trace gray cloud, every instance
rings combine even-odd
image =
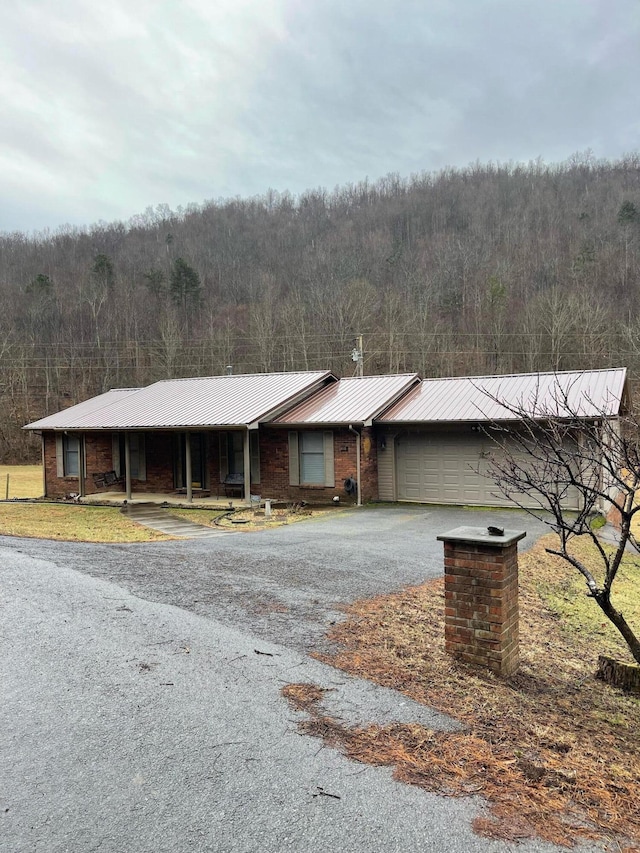
[[[597,156],[614,158],[639,147],[640,7],[635,0],[605,4],[599,0],[483,0],[393,0],[244,0],[168,0],[164,3],[112,1],[107,11],[81,0],[24,0],[8,9],[0,37],[0,92],[4,101],[0,130],[0,173],[3,195],[0,230],[28,230],[127,217],[162,201],[174,206],[222,196],[260,194],[269,187],[296,192],[398,172],[402,174],[483,160],[561,159],[590,147]]]

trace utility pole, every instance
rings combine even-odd
[[[362,378],[364,374],[364,364],[363,341],[363,335],[358,335],[356,339],[356,346],[352,351],[352,359],[356,364],[356,377]]]

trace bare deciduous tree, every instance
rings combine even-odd
[[[580,400],[557,381],[553,393],[543,400],[538,395],[514,404],[486,392],[488,398],[504,407],[508,413],[507,420],[493,423],[485,431],[500,449],[491,454],[487,471],[502,493],[523,510],[544,522],[558,535],[559,545],[545,549],[548,553],[562,558],[584,577],[590,596],[623,638],[636,662],[640,664],[640,638],[612,602],[612,591],[627,545],[640,550],[632,532],[632,520],[640,511],[640,504],[636,502],[636,493],[640,486],[640,421],[633,413],[612,418],[612,408],[607,401],[597,405],[585,397]],[[613,552],[603,544],[592,525],[595,516],[609,509],[617,515],[619,524]],[[578,537],[588,537],[599,559],[600,572],[596,572],[571,549],[571,542]]]

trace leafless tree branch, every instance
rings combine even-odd
[[[640,485],[640,422],[632,413],[613,418],[611,413],[615,408],[608,399],[597,404],[586,396],[572,395],[572,387],[558,377],[551,395],[540,395],[539,388],[528,398],[513,402],[482,389],[488,400],[499,404],[506,413],[504,420],[487,422],[482,428],[495,445],[495,451],[491,454],[488,472],[501,492],[514,504],[548,525],[559,536],[559,547],[546,549],[549,553],[562,558],[585,578],[588,592],[624,639],[634,659],[640,664],[640,641],[621,613],[612,604],[611,593],[627,545],[638,546],[631,530],[632,519],[640,509],[635,495]],[[612,510],[617,514],[620,524],[613,554],[603,545],[592,526],[595,515]],[[593,544],[600,561],[601,575],[591,570],[569,550],[572,539],[585,535]]]

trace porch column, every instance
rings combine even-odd
[[[126,497],[127,501],[131,501],[132,497],[131,476],[131,463],[130,440],[130,436],[129,432],[124,432],[124,439],[125,463],[125,481]]]
[[[85,435],[81,433],[78,437],[78,465],[79,469],[78,473],[79,487],[78,489],[80,498],[85,497],[86,493],[85,475],[86,463],[86,456]]]
[[[45,440],[44,433],[41,433],[41,453],[42,465],[43,487],[43,496],[47,498],[47,484],[46,467],[46,463]]]
[[[247,428],[244,433],[243,452],[244,450],[244,499],[248,506],[251,502],[251,466],[250,443],[250,433]]]
[[[192,461],[191,452],[190,435],[187,431],[185,434],[185,469],[187,502],[192,503],[193,497],[192,480],[193,482],[192,471]]]

